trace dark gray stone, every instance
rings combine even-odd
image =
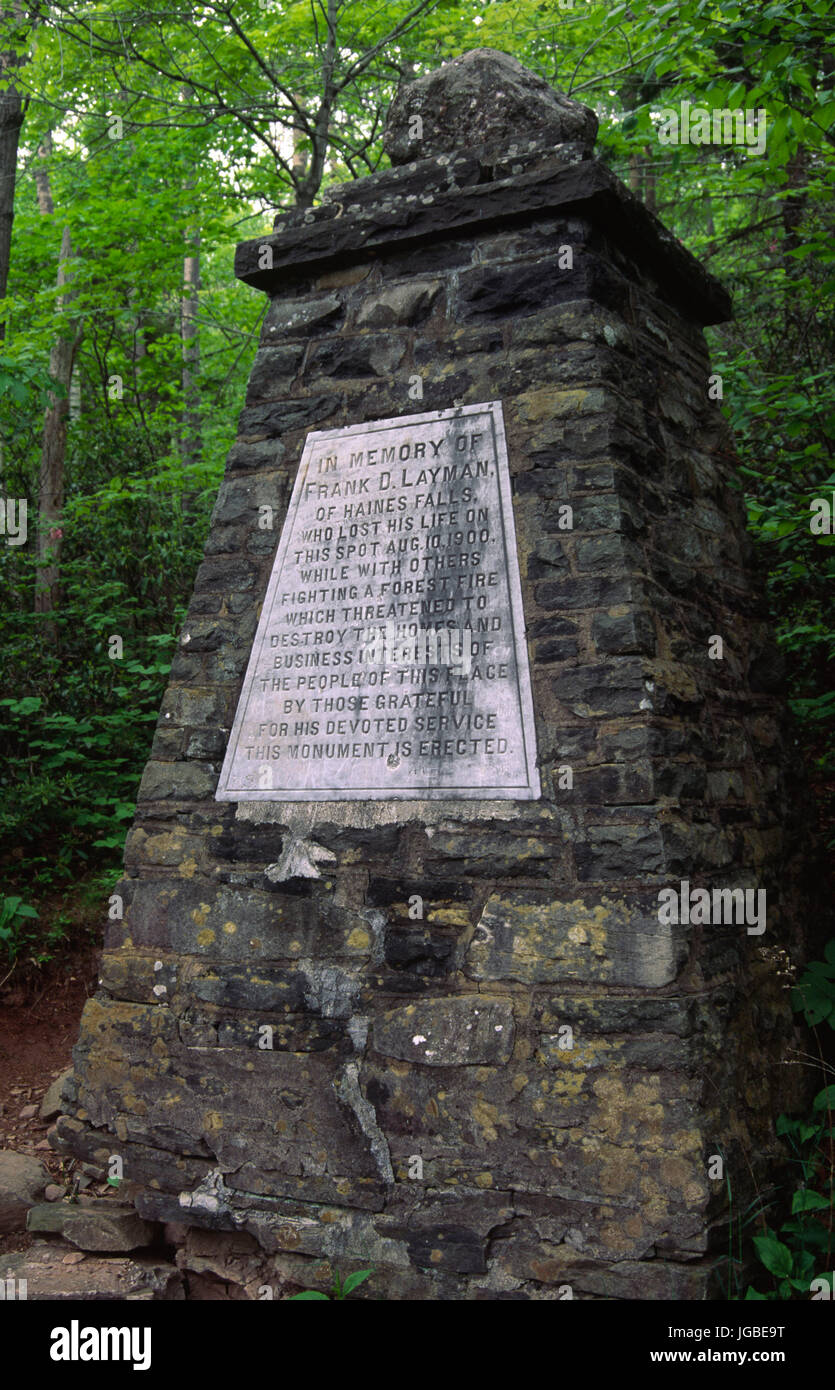
[[[104,1198],[88,1200],[85,1205],[62,1202],[37,1204],[28,1212],[27,1229],[37,1234],[51,1233],[62,1236],[72,1245],[81,1250],[113,1253],[131,1251],[150,1244],[154,1234],[154,1227],[139,1216],[133,1207]]]
[[[46,1185],[49,1181],[49,1173],[40,1161],[29,1155],[10,1150],[0,1150],[0,1235],[24,1229],[27,1211],[42,1197]]]
[[[382,1015],[375,1022],[371,1042],[376,1051],[386,1056],[431,1067],[470,1065],[501,1065],[508,1061],[512,1053],[515,1034],[513,1011],[509,1002],[498,1001],[473,994],[463,998],[425,999]]]
[[[591,150],[599,126],[594,111],[558,92],[508,54],[485,48],[472,50],[400,89],[390,108],[384,132],[384,147],[393,165],[403,165],[414,159],[458,152],[462,146],[501,158],[511,155],[514,147],[556,145],[574,141]],[[423,123],[419,134],[415,133],[415,117]]]

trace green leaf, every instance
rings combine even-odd
[[[772,1235],[755,1236],[753,1241],[758,1257],[767,1270],[778,1278],[784,1278],[791,1274],[792,1268],[792,1254],[788,1247]]]
[[[801,1189],[795,1192],[792,1202],[792,1214],[806,1211],[825,1210],[831,1206],[830,1200],[814,1190],[806,1189]]]
[[[343,1284],[343,1292],[347,1295],[367,1279],[374,1273],[374,1269],[370,1269],[352,1273],[346,1277]]]
[[[813,1108],[816,1112],[823,1111],[835,1108],[835,1085],[830,1085],[825,1088],[816,1095],[813,1104]]]
[[[292,1297],[285,1301],[330,1301],[328,1295],[317,1291],[306,1291]]]

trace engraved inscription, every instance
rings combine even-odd
[[[539,794],[530,681],[501,403],[494,402],[308,434],[278,548],[216,794],[218,800],[303,801],[365,799],[538,799]]]

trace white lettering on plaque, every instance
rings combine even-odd
[[[503,418],[500,401],[308,434],[268,586],[217,790],[216,800],[304,801],[378,799],[536,799],[540,796],[531,691]]]

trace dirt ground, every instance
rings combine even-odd
[[[42,1161],[56,1183],[65,1184],[64,1159],[52,1150],[46,1136],[55,1119],[45,1123],[37,1114],[50,1083],[70,1066],[72,1049],[78,1035],[80,1017],[87,998],[95,991],[97,975],[97,952],[89,945],[18,984],[10,980],[0,994],[0,1148],[31,1154]],[[0,1238],[0,1254],[29,1247],[33,1238],[23,1231]],[[34,1105],[34,1115],[25,1113]]]

